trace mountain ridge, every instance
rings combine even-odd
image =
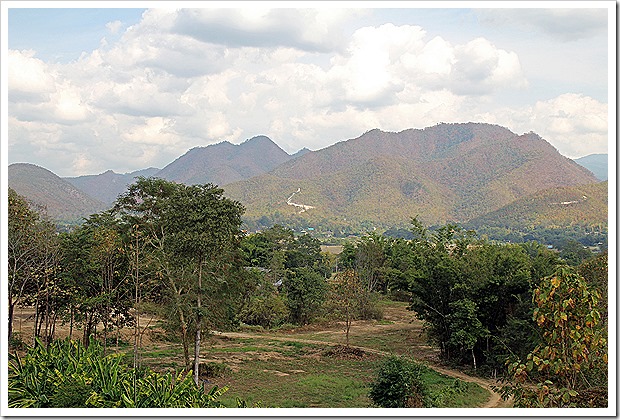
[[[74,186],[94,198],[107,204],[110,204],[116,200],[116,198],[126,190],[127,186],[134,182],[135,179],[140,176],[149,177],[154,175],[161,169],[152,167],[123,174],[119,174],[109,170],[97,175],[84,175],[76,177],[64,177],[63,179],[69,182]]]
[[[261,135],[250,138],[237,146],[227,141],[203,147],[194,147],[159,171],[156,176],[167,180],[189,184],[196,184],[211,183],[222,186],[237,181],[249,178],[270,171],[292,157],[282,149],[274,142],[266,136]]]
[[[464,222],[497,210],[519,199],[548,188],[596,183],[597,179],[590,171],[562,155],[550,144],[533,132],[518,135],[501,126],[481,123],[443,123],[430,127],[391,132],[372,129],[355,138],[341,141],[315,152],[304,148],[290,156],[267,136],[255,136],[238,145],[226,141],[207,146],[193,148],[160,170],[153,168],[120,175],[110,171],[94,176],[76,177],[68,180],[90,193],[93,189],[110,204],[128,179],[142,174],[184,183],[213,183],[224,188],[226,195],[241,202],[246,208],[246,219],[256,219],[266,215],[301,218],[309,222],[328,219],[349,222],[373,221],[384,224],[406,223],[410,217],[418,215],[423,223]],[[299,209],[286,199],[299,190],[294,201],[310,207],[301,215]],[[108,191],[112,185],[117,189],[112,192]]]
[[[8,166],[8,186],[37,206],[45,209],[47,214],[51,219],[69,222],[79,222],[84,217],[101,211],[107,208],[106,204],[92,197],[50,171],[37,165],[26,163],[15,163]]]
[[[291,215],[291,210],[282,205],[282,198],[299,188],[306,192],[307,204],[318,203],[315,210],[305,213],[303,217],[328,217],[361,219],[366,212],[388,224],[419,214],[425,223],[439,223],[449,221],[462,222],[500,208],[512,201],[542,189],[559,186],[593,183],[598,181],[591,172],[562,155],[550,144],[534,133],[518,135],[501,126],[478,123],[460,123],[456,124],[441,124],[423,129],[410,129],[399,132],[385,132],[377,129],[371,130],[356,138],[339,142],[331,146],[286,162],[267,174],[248,180],[238,182],[225,186],[228,195],[246,205],[248,218],[278,212]],[[326,197],[341,197],[341,205],[326,209]],[[438,193],[447,209],[437,209],[438,202],[428,197]],[[426,200],[408,198],[413,189]],[[392,183],[386,183],[381,173],[388,173]],[[395,162],[400,169],[389,168],[390,162]],[[373,206],[380,206],[376,214]],[[359,198],[365,193],[366,199]]]

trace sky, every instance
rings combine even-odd
[[[266,135],[290,154],[306,147],[314,151],[357,136],[373,128],[390,131],[429,127],[441,122],[478,122],[499,124],[518,134],[536,132],[567,157],[576,158],[595,153],[611,153],[608,141],[615,125],[615,74],[615,8],[615,2],[350,2],[255,2],[243,3],[187,2],[96,2],[38,3],[3,1],[3,68],[8,87],[2,90],[4,104],[2,122],[8,149],[8,163],[23,162],[35,163],[61,176],[95,175],[110,169],[122,174],[149,167],[161,168],[194,147],[229,141],[235,145],[257,135]]]

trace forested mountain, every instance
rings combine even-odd
[[[153,176],[161,170],[157,168],[150,168],[123,174],[119,174],[110,170],[98,175],[86,175],[75,177],[67,177],[63,178],[79,189],[83,191],[92,197],[97,199],[107,204],[113,203],[119,195],[125,191],[127,186],[134,182],[137,177],[141,176],[148,177]]]
[[[205,147],[195,147],[159,171],[155,176],[168,180],[188,184],[197,184],[212,183],[220,186],[246,179],[268,172],[292,157],[290,156],[270,139],[264,136],[256,136],[239,145],[234,145],[227,141]]]
[[[608,179],[608,154],[594,154],[575,159],[575,162],[583,166],[592,172],[599,180],[604,181]]]
[[[8,186],[37,206],[46,208],[47,214],[54,220],[59,220],[67,222],[78,222],[84,217],[105,209],[106,204],[92,197],[50,171],[35,165],[26,163],[17,163],[8,166]]]
[[[406,224],[416,214],[423,223],[465,222],[496,211],[518,200],[551,188],[592,184],[599,182],[590,171],[559,153],[554,147],[534,133],[518,135],[500,126],[480,123],[441,124],[423,129],[410,129],[399,132],[368,131],[358,138],[342,141],[319,151],[302,150],[291,156],[265,136],[254,137],[239,145],[223,142],[215,145],[194,148],[159,171],[153,168],[122,175],[109,171],[99,175],[66,179],[89,194],[108,206],[137,175],[153,176],[185,184],[213,183],[224,188],[226,195],[241,202],[246,208],[245,216],[249,220],[268,219],[279,223],[288,219],[302,220],[302,224],[324,222],[334,225],[381,225],[385,227]],[[31,189],[21,188],[22,194],[34,201],[43,199],[36,175],[21,179]],[[61,193],[48,195],[47,207],[60,208]],[[597,213],[596,220],[607,217]],[[65,210],[54,214],[64,215]]]
[[[442,124],[423,129],[411,129],[396,133],[372,130],[355,139],[348,140],[284,163],[270,173],[226,186],[227,194],[243,203],[247,207],[246,216],[253,217],[275,213],[293,215],[301,210],[287,202],[287,198],[300,188],[294,202],[314,207],[302,215],[310,220],[326,218],[341,220],[371,220],[384,223],[400,223],[417,214],[424,223],[463,222],[496,210],[518,199],[547,188],[594,183],[598,181],[591,172],[560,154],[554,147],[534,133],[519,135],[497,125],[472,123],[460,124]]]

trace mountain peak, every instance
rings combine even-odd
[[[462,222],[499,208],[517,199],[547,188],[593,183],[597,180],[586,170],[563,156],[546,141],[533,134],[518,135],[499,125],[478,123],[445,123],[423,129],[410,129],[399,132],[387,132],[377,129],[371,130],[354,139],[346,140],[292,160],[261,177],[227,186],[227,194],[246,206],[246,217],[257,217],[276,213],[287,214],[288,209],[278,197],[285,197],[290,188],[300,188],[307,193],[307,201],[316,204],[316,217],[332,217],[342,220],[367,220],[371,217],[386,223],[401,223],[416,214],[424,214],[426,223]]]
[[[242,180],[268,172],[291,158],[291,157],[274,142],[264,135],[250,138],[239,145],[235,145],[227,141],[205,147],[192,149],[158,172],[156,176],[172,181],[188,184],[197,184],[212,183],[220,186]]]

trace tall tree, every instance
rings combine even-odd
[[[223,196],[223,190],[211,184],[187,186],[155,178],[139,178],[117,201],[115,208],[128,225],[140,227],[149,246],[152,261],[158,261],[156,271],[160,277],[165,276],[164,282],[172,289],[179,309],[176,313],[183,318],[181,325],[187,326],[192,322],[195,336],[194,345],[194,379],[198,383],[201,335],[205,325],[205,319],[209,319],[208,309],[212,313],[227,306],[211,302],[209,309],[204,305],[206,298],[222,299],[225,283],[239,266],[238,244],[243,206]],[[193,314],[187,314],[182,308],[191,308]],[[191,321],[184,316],[191,315]],[[182,305],[179,299],[185,300]]]
[[[164,225],[171,233],[171,243],[176,255],[185,257],[194,266],[197,273],[196,304],[196,325],[194,359],[194,380],[198,384],[200,356],[201,334],[204,327],[204,311],[209,310],[203,307],[202,302],[205,291],[203,283],[206,280],[212,284],[221,283],[228,280],[227,276],[232,270],[234,255],[238,248],[243,207],[237,202],[224,197],[223,190],[211,184],[204,185],[180,186],[176,191],[164,216]]]
[[[368,292],[364,285],[355,271],[350,269],[337,273],[332,281],[330,293],[332,301],[336,304],[334,309],[337,313],[345,322],[345,329],[346,347],[349,347],[349,336],[352,323],[358,316],[359,302],[364,300],[365,296]]]
[[[15,307],[22,302],[29,288],[33,288],[37,261],[36,261],[38,245],[36,232],[39,219],[37,212],[30,209],[25,199],[9,187],[8,194],[8,273],[9,278],[8,291],[8,337],[10,342],[12,337],[14,313]]]

